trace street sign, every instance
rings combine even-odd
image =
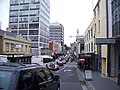
[[[96,44],[112,44],[116,43],[116,40],[112,38],[96,38],[95,41]]]
[[[85,70],[85,79],[88,80],[92,80],[92,70]]]

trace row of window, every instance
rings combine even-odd
[[[85,41],[88,40],[89,40],[94,36],[93,32],[93,28],[92,27],[90,31],[89,29],[85,36]]]
[[[9,26],[11,29],[28,29],[28,24],[18,24],[20,25],[16,24],[13,24]],[[39,27],[39,23],[35,23],[33,24],[29,24],[29,29],[38,29]]]
[[[13,5],[23,4],[27,4],[32,3],[30,4],[34,3],[32,4],[36,3],[39,3],[41,1],[39,0],[10,0],[10,4]]]
[[[28,18],[24,17],[25,18],[11,18],[9,19],[9,23],[19,23],[17,22],[22,23],[27,23],[28,22]],[[39,22],[39,17],[30,17],[29,20],[30,23],[35,22]]]
[[[21,45],[21,47],[19,48],[16,47],[16,44],[12,43],[10,43],[6,42],[5,45],[5,51],[8,52],[20,52],[18,51],[23,52],[30,52],[30,49],[31,47],[27,45]]]
[[[92,41],[91,43],[90,43],[86,45],[85,46],[85,52],[93,52],[94,50],[94,46]]]
[[[48,48],[48,44],[42,43],[40,43],[40,47],[41,46],[44,48]],[[38,46],[38,43],[32,43],[32,48],[38,48],[39,44]],[[42,49],[42,48],[41,47],[41,49]]]
[[[25,11],[27,12],[23,11],[19,12],[18,11],[16,12],[10,12],[10,17],[22,17],[35,16],[39,16],[39,11]]]

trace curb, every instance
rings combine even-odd
[[[89,90],[96,90],[92,84],[91,85],[90,81],[85,80],[83,72],[79,69],[77,67],[77,69],[79,73],[82,78],[82,79],[85,83],[87,86]]]

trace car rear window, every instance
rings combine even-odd
[[[4,71],[0,71],[0,90],[9,90],[10,82],[12,74],[12,72]]]

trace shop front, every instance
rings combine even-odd
[[[84,59],[84,65],[83,69],[87,69],[96,70],[96,66],[94,65],[96,65],[95,58],[95,54],[93,53],[83,53],[79,54],[79,59]]]

